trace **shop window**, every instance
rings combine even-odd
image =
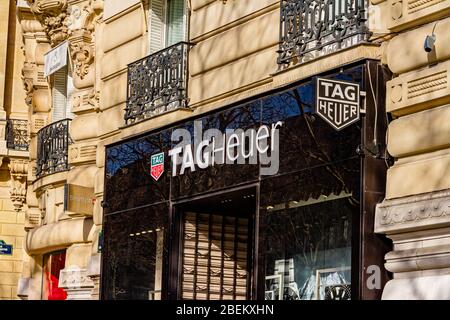
[[[66,300],[67,294],[64,289],[60,288],[59,285],[60,272],[65,268],[66,252],[65,250],[44,255],[43,282],[43,300]]]
[[[103,255],[108,263],[104,265],[102,286],[103,294],[103,299],[122,300],[160,300],[162,296],[162,283],[164,260],[167,255],[165,245],[165,241],[167,226],[166,215],[168,208],[166,204],[161,204],[140,209],[123,212],[119,214],[107,215],[105,219],[105,238],[104,242],[105,248]]]
[[[187,20],[185,0],[150,0],[149,11],[149,42],[150,54],[163,49],[174,44],[187,40]]]
[[[74,117],[71,111],[71,103],[72,97],[74,90],[73,80],[71,76],[69,71],[69,67],[67,65],[57,71],[53,75],[53,81],[52,98],[53,102],[52,117],[52,122],[54,122],[65,119],[69,118],[70,119]]]
[[[266,240],[268,244],[266,256],[265,295],[267,300],[305,300],[350,299],[351,295],[352,235],[352,216],[354,212],[358,212],[358,208],[351,200],[351,194],[342,193],[338,195],[322,195],[320,199],[311,199],[304,201],[295,201],[267,206],[267,229]]]

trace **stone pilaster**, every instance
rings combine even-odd
[[[92,291],[94,288],[94,283],[88,275],[88,269],[82,269],[75,266],[71,266],[60,271],[59,287],[64,289],[67,293],[67,300],[91,300],[92,296]]]
[[[450,190],[445,190],[425,194],[395,199],[387,200],[377,206],[375,226],[375,232],[384,234],[393,241],[393,250],[385,256],[386,261],[385,266],[387,270],[393,273],[393,279],[386,284],[382,299],[450,299],[450,248]]]
[[[90,261],[88,267],[88,275],[91,280],[92,280],[94,287],[92,291],[92,300],[99,300],[100,298],[100,279],[101,267],[100,269],[101,263],[101,254],[95,254],[91,256]]]

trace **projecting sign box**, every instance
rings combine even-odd
[[[74,214],[79,214],[92,215],[93,213],[95,198],[94,192],[94,188],[90,188],[71,184],[65,184],[65,211]]]

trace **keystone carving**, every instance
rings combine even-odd
[[[43,26],[45,32],[50,41],[51,46],[54,47],[66,39],[68,35],[68,27],[67,22],[68,18],[67,9],[68,5],[66,0],[27,0],[31,11]]]
[[[28,160],[21,160],[11,159],[9,166],[11,177],[12,184],[10,191],[10,196],[16,211],[20,211],[26,201],[26,197],[27,189],[26,183],[28,171]]]

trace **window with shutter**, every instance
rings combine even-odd
[[[67,96],[66,103],[65,118],[73,119],[73,114],[71,109],[72,105],[72,99],[75,88],[73,83],[73,79],[70,73],[68,73],[67,76]]]
[[[54,73],[53,77],[53,83],[52,98],[53,102],[52,119],[52,123],[63,119],[69,118],[73,118],[73,115],[71,111],[71,102],[74,89],[73,80],[68,71],[68,65],[59,70]]]
[[[67,100],[67,65],[57,71],[53,75],[53,83],[52,98],[53,98],[52,123],[60,120],[65,119]]]
[[[185,0],[150,0],[149,13],[149,29],[148,33],[149,37],[149,42],[150,54],[163,49],[168,46],[172,45],[185,40],[187,31],[186,25],[187,21],[186,16],[186,7]]]
[[[148,35],[149,33],[150,50],[150,54],[151,54],[164,48],[165,46],[165,23],[166,21],[165,16],[166,0],[150,0],[150,5],[149,14],[150,18]]]

